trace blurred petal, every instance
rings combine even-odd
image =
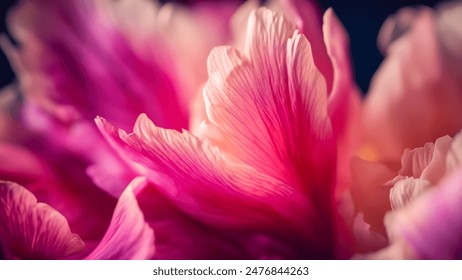
[[[360,136],[361,101],[359,93],[354,82],[350,60],[349,43],[348,35],[331,8],[324,15],[324,24],[323,28],[324,36],[324,41],[326,45],[328,55],[332,62],[333,72],[332,88],[328,100],[328,110],[332,123],[334,132],[337,137],[338,145],[337,162],[338,181],[337,185],[341,187],[339,191],[350,185],[351,175],[351,159],[358,148]]]
[[[374,162],[370,162],[356,158],[352,162],[352,180],[351,191],[357,212],[364,212],[364,221],[371,226],[372,231],[385,235],[385,228],[383,222],[384,214],[391,209],[389,198],[389,192],[391,187],[387,182],[395,176],[395,172],[384,164]]]
[[[238,243],[230,237],[227,231],[221,232],[194,219],[178,210],[176,206],[166,196],[161,194],[152,184],[146,184],[137,194],[137,200],[140,208],[143,212],[146,221],[155,232],[155,252],[154,259],[177,259],[181,260],[188,259],[233,259],[246,258],[246,253]]]
[[[438,138],[434,143],[427,143],[422,147],[416,148],[412,150],[406,149],[401,160],[402,167],[398,174],[405,176],[411,176],[415,178],[422,178],[435,185],[444,175],[446,171],[446,156],[453,140],[448,136]]]
[[[6,248],[7,252],[13,256],[23,259],[56,259],[65,258],[71,255],[82,251],[85,245],[77,234],[72,233],[64,216],[46,204],[42,203],[38,203],[34,195],[21,186],[11,182],[2,181],[0,184],[0,200],[1,204],[0,213],[0,239],[2,243],[2,247]]]
[[[388,160],[399,158],[405,148],[413,148],[422,146],[427,142],[432,142],[439,137],[446,135],[453,136],[462,128],[462,121],[459,117],[461,109],[462,100],[460,79],[462,72],[457,72],[450,66],[452,62],[446,58],[445,44],[440,36],[450,36],[455,33],[440,31],[438,25],[439,20],[431,9],[423,8],[416,11],[416,18],[412,20],[411,25],[406,33],[394,41],[387,49],[387,56],[372,80],[364,110],[365,133],[367,138],[380,152],[381,159]],[[449,39],[455,42],[461,38],[456,37]],[[451,30],[458,28],[454,26]]]
[[[423,259],[459,259],[462,255],[462,239],[460,233],[462,230],[462,219],[460,209],[460,205],[462,205],[462,169],[458,170],[442,181],[439,185],[423,194],[411,204],[407,207],[392,213],[389,218],[387,229],[392,238],[398,240],[403,239],[416,255],[416,257]]]
[[[391,208],[394,210],[401,208],[405,206],[409,203],[413,201],[416,197],[431,187],[431,183],[424,179],[407,178],[398,181],[390,190],[390,198]]]
[[[445,166],[446,164],[446,171],[447,173],[457,171],[458,167],[462,166],[462,132],[459,132],[454,138],[448,151],[447,152]]]
[[[28,0],[22,0],[9,16],[9,25],[13,34],[20,43],[20,48],[12,51],[12,59],[18,67],[18,75],[22,88],[28,97],[33,99],[43,109],[61,121],[68,122],[79,118],[92,119],[98,114],[105,116],[122,127],[128,128],[127,124],[131,124],[139,113],[145,112],[164,126],[179,129],[187,126],[185,112],[180,108],[172,81],[154,58],[135,49],[113,22],[109,12],[102,2],[90,0],[78,1],[65,1],[47,0],[39,3]]]
[[[146,223],[142,212],[140,209],[136,199],[136,193],[146,184],[146,180],[141,177],[136,177],[123,193],[120,198],[115,208],[112,220],[106,233],[100,243],[95,249],[86,259],[118,259],[122,260],[135,259],[148,259],[152,257],[154,253],[154,233],[150,226]]]

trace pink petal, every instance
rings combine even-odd
[[[448,136],[438,138],[434,143],[427,143],[422,147],[416,148],[412,150],[406,149],[401,160],[402,169],[399,172],[400,175],[426,179],[432,184],[436,184],[444,175],[446,171],[446,158],[452,142],[452,138]]]
[[[150,259],[154,253],[154,233],[150,226],[145,221],[143,214],[138,205],[136,198],[136,194],[146,183],[146,179],[139,177],[134,179],[121,196],[115,208],[112,220],[106,233],[101,241],[91,254],[86,257],[86,259],[119,259],[123,260],[132,259]]]
[[[269,2],[274,5],[279,6],[279,8],[286,16],[290,20],[294,23],[299,31],[306,36],[312,48],[314,62],[316,66],[325,78],[326,79],[328,92],[330,92],[332,88],[333,78],[335,70],[329,57],[327,48],[329,48],[325,30],[323,35],[321,9],[316,1],[310,0],[277,0]],[[324,24],[326,24],[326,18],[324,18]]]
[[[47,176],[48,171],[43,162],[38,159],[35,155],[26,149],[16,144],[0,143],[0,178],[8,180],[18,182],[22,184],[30,183],[35,180],[41,177]]]
[[[114,146],[131,159],[138,163],[139,171],[146,175],[157,187],[163,193],[182,211],[208,225],[228,230],[248,230],[267,232],[284,239],[288,237],[288,230],[291,240],[310,243],[309,249],[303,254],[315,255],[327,250],[325,244],[331,244],[326,236],[325,223],[315,210],[314,205],[291,187],[248,166],[231,162],[224,157],[217,148],[212,146],[206,141],[202,141],[186,132],[182,134],[175,131],[156,128],[146,116],[141,115],[135,126],[135,133],[128,135],[123,131],[117,129],[101,118],[96,120],[101,131]]]
[[[160,193],[153,184],[146,184],[137,195],[137,200],[140,208],[143,212],[146,221],[151,226],[155,233],[155,252],[154,259],[177,259],[181,260],[200,259],[227,259],[246,258],[245,252],[239,247],[237,242],[232,239],[226,231],[222,232],[216,230],[192,218],[178,210],[174,203],[170,202],[168,198]]]
[[[23,259],[61,259],[82,251],[85,245],[78,235],[71,232],[65,217],[45,203],[38,203],[34,195],[21,186],[11,182],[3,181],[0,184],[0,238],[2,247],[10,254],[15,257]]]
[[[331,175],[321,177],[323,172],[332,172],[334,145],[331,126],[327,113],[327,99],[324,80],[312,62],[310,46],[305,37],[294,32],[294,28],[281,16],[264,9],[259,9],[250,16],[245,58],[235,49],[223,47],[215,49],[209,57],[209,80],[204,92],[209,120],[210,139],[231,157],[235,157],[265,173],[294,184],[307,183],[306,188],[318,180],[323,180]],[[309,182],[304,182],[305,178],[300,178],[300,174],[310,174]]]
[[[93,119],[98,113],[127,129],[141,112],[145,112],[164,126],[180,129],[187,126],[187,119],[184,111],[180,108],[171,79],[162,68],[158,58],[134,48],[112,20],[110,11],[100,2],[91,0],[77,1],[64,1],[49,0],[38,3],[28,0],[22,0],[9,16],[9,25],[13,34],[21,44],[21,48],[12,51],[12,60],[18,67],[18,75],[23,91],[46,111],[61,121],[68,122],[78,118]]]
[[[100,118],[97,122],[103,133],[114,146],[142,166],[139,170],[148,177],[185,212],[206,223],[221,227],[262,229],[274,231],[274,222],[278,220],[288,226],[283,231],[296,225],[299,233],[304,232],[315,256],[321,247],[324,254],[333,254],[335,224],[333,194],[336,144],[327,110],[327,94],[324,79],[313,63],[310,46],[306,38],[294,31],[294,27],[281,16],[265,9],[259,9],[250,15],[246,45],[244,54],[230,47],[219,47],[213,50],[209,58],[209,80],[204,91],[208,119],[205,123],[205,140],[202,141],[186,132],[182,134],[173,131],[160,129],[142,115],[135,125],[134,134],[127,135],[124,131],[119,131]],[[308,223],[312,229],[304,231]],[[209,140],[219,148],[210,145]]]
[[[388,227],[391,236],[396,239],[403,239],[408,246],[410,246],[418,258],[429,259],[449,259],[460,258],[462,253],[462,239],[460,233],[462,230],[462,219],[460,209],[460,205],[462,205],[462,170],[459,169],[434,188],[426,192],[406,208],[394,213],[390,218],[390,223]]]
[[[331,8],[324,15],[324,21],[323,32],[328,55],[332,62],[333,70],[333,76],[331,92],[328,101],[328,111],[332,122],[333,128],[338,140],[338,166],[337,170],[339,180],[338,185],[344,189],[350,185],[350,179],[351,159],[359,145],[360,134],[361,106],[361,99],[353,78],[352,67],[350,60],[349,43],[348,35]]]
[[[95,186],[85,174],[85,166],[80,159],[69,153],[58,152],[55,145],[49,142],[44,143],[40,137],[33,137],[33,145],[37,147],[33,150],[11,144],[0,144],[0,179],[14,181],[22,185],[36,196],[38,200],[51,206],[64,216],[72,229],[76,233],[87,243],[83,255],[87,254],[92,248],[93,241],[101,239],[109,223],[116,200]]]
[[[381,153],[380,157],[386,160],[399,158],[405,148],[416,148],[445,135],[454,136],[462,126],[462,120],[458,117],[461,110],[462,98],[460,94],[460,72],[453,71],[445,57],[444,48],[440,37],[448,34],[437,31],[437,24],[434,13],[429,9],[422,9],[417,13],[417,17],[412,21],[412,25],[407,32],[392,43],[387,50],[387,57],[373,78],[364,109],[365,132],[368,139]]]

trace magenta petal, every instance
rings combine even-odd
[[[23,259],[59,259],[67,257],[83,250],[85,245],[77,234],[72,233],[64,216],[46,204],[37,202],[35,196],[23,187],[15,183],[3,181],[0,181],[0,241],[1,245],[11,256]]]
[[[36,1],[22,0],[10,14],[8,23],[12,34],[21,43],[21,48],[9,48],[9,54],[14,63],[18,65],[17,72],[21,86],[27,97],[32,99],[51,115],[64,122],[68,122],[79,118],[92,119],[97,115],[102,115],[119,125],[128,129],[139,114],[145,112],[163,126],[179,129],[187,126],[186,112],[180,106],[175,86],[161,63],[161,56],[155,56],[147,51],[137,50],[123,33],[115,20],[108,4],[92,0],[80,0],[58,1],[54,0]],[[157,44],[153,43],[152,48],[156,50]]]
[[[131,259],[148,259],[152,257],[154,253],[154,233],[151,227],[145,221],[144,216],[137,203],[136,194],[146,183],[145,178],[136,177],[122,194],[115,208],[112,220],[106,233],[100,243],[86,259],[120,259],[124,260]]]

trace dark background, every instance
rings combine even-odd
[[[441,1],[419,0],[390,1],[384,0],[377,1],[357,0],[320,0],[319,3],[323,9],[333,7],[336,13],[346,28],[349,34],[351,42],[351,47],[356,79],[363,91],[367,90],[369,83],[371,77],[377,68],[382,58],[376,47],[376,36],[381,25],[387,16],[393,13],[401,7],[409,5],[418,5],[422,4],[432,6]],[[14,80],[14,76],[3,53],[0,50],[0,88],[10,83]],[[6,33],[5,22],[5,17],[8,7],[14,4],[15,0],[0,0],[0,33]],[[194,2],[198,1],[174,1],[183,3]]]

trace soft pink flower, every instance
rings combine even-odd
[[[263,8],[251,12],[247,26],[247,37],[243,51],[230,47],[218,47],[213,50],[208,59],[209,79],[203,91],[207,116],[195,136],[187,131],[180,132],[158,127],[144,114],[139,117],[131,135],[117,128],[101,117],[97,119],[98,126],[109,142],[123,155],[135,162],[134,167],[152,181],[157,189],[185,216],[234,240],[239,249],[248,257],[265,258],[330,258],[349,256],[349,244],[343,244],[346,230],[337,211],[337,143],[343,136],[347,126],[340,118],[349,109],[351,95],[355,93],[351,83],[345,33],[331,10],[325,14],[325,43],[335,74],[333,79],[327,81],[314,62],[310,42],[283,16]]]
[[[462,109],[462,71],[461,67],[462,55],[460,44],[462,40],[461,18],[462,8],[460,1],[444,5],[436,10],[428,8],[405,8],[386,21],[380,32],[379,43],[385,54],[386,58],[373,78],[364,107],[364,119],[367,148],[375,159],[387,160],[399,160],[405,148],[415,148],[421,146],[427,142],[433,142],[439,137],[446,135],[454,136],[462,127],[462,120],[459,116]]]
[[[379,224],[383,220],[389,242],[389,246],[380,251],[365,256],[369,258],[382,259],[387,258],[411,258],[448,259],[459,258],[462,251],[462,240],[459,234],[462,221],[457,213],[460,202],[460,193],[462,189],[460,185],[462,156],[462,133],[458,133],[454,139],[448,136],[440,137],[433,143],[428,143],[421,147],[412,150],[408,149],[404,152],[401,161],[401,168],[395,178],[385,183],[382,188],[389,192],[380,192],[381,196],[375,199],[382,202],[389,201],[390,208],[385,210],[375,207],[376,211],[382,211],[375,222]],[[376,196],[380,196],[378,191],[370,190]],[[438,230],[444,228],[444,233]]]

